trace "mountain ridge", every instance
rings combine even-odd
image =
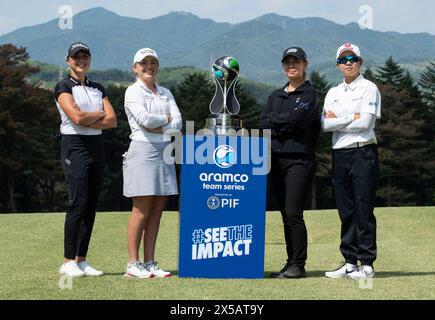
[[[82,40],[90,45],[93,56],[93,67],[104,70],[114,68],[125,70],[131,69],[133,54],[141,47],[151,47],[157,50],[163,66],[172,67],[188,65],[203,69],[209,69],[210,65],[219,55],[232,55],[239,61],[242,75],[253,80],[278,84],[285,81],[280,64],[282,51],[292,45],[301,46],[307,51],[309,62],[309,69],[319,71],[331,79],[338,79],[340,76],[335,67],[335,52],[337,47],[345,42],[353,42],[360,46],[365,61],[364,66],[369,67],[380,64],[391,55],[398,63],[417,63],[435,58],[435,36],[425,33],[400,33],[392,31],[384,32],[367,29],[361,30],[356,22],[341,25],[320,17],[294,18],[272,13],[266,13],[254,19],[234,24],[201,18],[190,12],[172,11],[164,15],[148,19],[125,17],[101,7],[97,7],[77,13],[74,17],[72,30],[59,28],[57,18],[38,25],[20,28],[4,35],[0,36],[0,44],[9,43],[26,47],[32,59],[61,66],[65,64],[65,50],[72,41]]]

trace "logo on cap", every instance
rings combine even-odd
[[[293,48],[290,49],[286,52],[289,53],[293,53],[299,51],[297,49]]]
[[[74,49],[78,47],[82,47],[88,49],[89,51],[89,48],[85,45],[82,43],[75,43],[77,44],[73,44],[71,47],[71,49]]]
[[[154,55],[155,53],[155,51],[150,49],[144,49],[139,52],[142,54],[144,54],[149,53]]]

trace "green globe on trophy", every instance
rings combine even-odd
[[[221,56],[214,62],[211,68],[212,76],[215,83],[215,93],[209,106],[210,114],[206,121],[206,128],[212,130],[215,134],[222,135],[228,134],[230,132],[234,132],[242,128],[242,122],[238,114],[240,110],[240,105],[235,94],[235,88],[238,80],[240,68],[237,60],[230,56]]]

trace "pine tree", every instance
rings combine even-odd
[[[105,172],[102,191],[100,197],[98,209],[104,211],[122,211],[131,210],[131,200],[123,196],[123,173],[122,171],[123,159],[122,155],[128,150],[130,141],[129,136],[131,132],[126,115],[124,107],[124,96],[127,88],[120,86],[110,85],[106,87],[107,95],[116,113],[117,121],[117,128],[114,130],[103,130],[103,135],[106,158],[105,165]]]
[[[257,100],[252,94],[245,89],[243,79],[236,84],[236,96],[240,104],[240,111],[239,115],[243,122],[243,127],[249,130],[253,129],[258,128],[258,122],[262,109]]]
[[[424,124],[424,120],[417,116],[416,111],[408,107],[405,102],[410,100],[410,93],[404,90],[397,90],[397,88],[390,85],[380,85],[379,88],[381,92],[382,100],[382,118],[380,124],[377,125],[376,133],[378,140],[380,160],[380,185],[377,194],[378,198],[382,199],[384,205],[390,206],[407,205],[414,205],[419,203],[419,191],[424,164],[422,158],[426,152],[426,148],[422,130]]]
[[[214,85],[209,77],[202,73],[194,73],[192,74],[188,74],[182,81],[173,91],[174,96],[183,118],[183,133],[185,133],[186,127],[184,124],[188,121],[193,121],[194,123],[195,132],[205,127],[205,119],[210,115],[209,106],[210,102],[214,94]]]
[[[39,211],[50,206],[55,200],[55,192],[60,166],[55,166],[57,143],[53,137],[58,123],[57,115],[52,101],[52,92],[33,86],[27,82],[27,78],[36,73],[38,69],[27,64],[29,57],[25,49],[17,47],[11,44],[0,45],[0,180],[5,192],[1,199],[2,203],[2,210],[14,212],[21,211]]]
[[[418,83],[421,89],[423,98],[423,102],[428,106],[428,110],[431,114],[435,114],[435,63],[431,61],[424,72],[421,74],[420,79]]]
[[[205,120],[210,116],[209,106],[215,92],[215,85],[208,76],[202,73],[194,73],[186,76],[180,84],[173,90],[177,104],[182,114],[183,122],[190,121],[194,121],[195,132],[205,127]],[[239,115],[243,122],[243,127],[249,130],[257,127],[258,120],[261,110],[261,108],[254,96],[247,92],[243,86],[243,79],[237,83],[235,93],[240,105],[240,111]],[[183,132],[185,132],[186,127],[183,125]]]
[[[423,184],[421,189],[424,194],[424,200],[426,204],[435,204],[435,123],[435,63],[431,61],[424,72],[421,75],[418,83],[422,94],[422,103],[426,124],[423,130],[428,149],[423,158],[426,169],[423,178]]]
[[[321,132],[319,136],[316,148],[316,170],[312,194],[316,196],[315,206],[312,200],[311,203],[311,209],[318,208],[318,207],[323,208],[333,207],[331,175],[332,175],[332,164],[331,147],[332,133],[328,132]],[[318,71],[312,71],[310,75],[310,82],[316,90],[317,96],[317,103],[320,109],[323,109],[324,103],[324,99],[331,86],[328,82],[325,75],[321,75]]]
[[[375,73],[375,78],[379,84],[390,85],[394,87],[401,88],[403,87],[405,76],[405,70],[401,67],[393,60],[391,55],[385,62],[383,66],[378,67]]]
[[[375,74],[373,72],[370,68],[367,68],[363,74],[364,78],[373,82],[377,81],[376,80]]]
[[[429,173],[433,171],[430,161],[425,160],[426,155],[429,151],[432,140],[428,131],[428,116],[427,109],[422,102],[420,90],[409,72],[398,65],[390,56],[383,66],[377,68],[374,81],[381,85],[382,109],[386,114],[381,121],[381,130],[390,130],[396,132],[384,140],[385,147],[380,151],[397,165],[405,163],[409,166],[407,173],[398,176],[394,173],[397,168],[390,166],[391,172],[388,171],[388,161],[381,164],[381,170],[385,176],[393,177],[383,188],[393,195],[397,196],[402,192],[403,203],[422,205],[426,203],[428,198],[426,189],[420,187],[427,184]],[[405,162],[408,155],[414,155],[414,162]],[[394,123],[396,128],[389,128],[388,124],[384,126],[386,120],[389,124]],[[403,159],[396,158],[397,154],[403,154]],[[388,154],[395,149],[394,155]],[[386,101],[384,95],[388,97]],[[403,146],[408,143],[408,147]],[[403,168],[399,170],[407,171]],[[391,203],[391,198],[387,202]],[[413,126],[409,127],[410,122]],[[397,121],[398,117],[401,121]]]
[[[323,106],[324,100],[325,97],[328,91],[331,87],[331,83],[330,85],[327,80],[325,75],[322,75],[318,72],[314,70],[315,71],[312,71],[309,78],[311,83],[315,89],[317,93],[317,101],[320,106]]]

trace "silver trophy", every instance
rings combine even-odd
[[[221,56],[214,62],[211,69],[216,88],[214,96],[211,101],[209,107],[211,113],[206,120],[206,128],[212,130],[214,134],[221,135],[233,134],[237,131],[242,128],[242,121],[238,115],[240,109],[240,105],[235,95],[235,89],[239,74],[239,65],[236,59],[230,56]]]

